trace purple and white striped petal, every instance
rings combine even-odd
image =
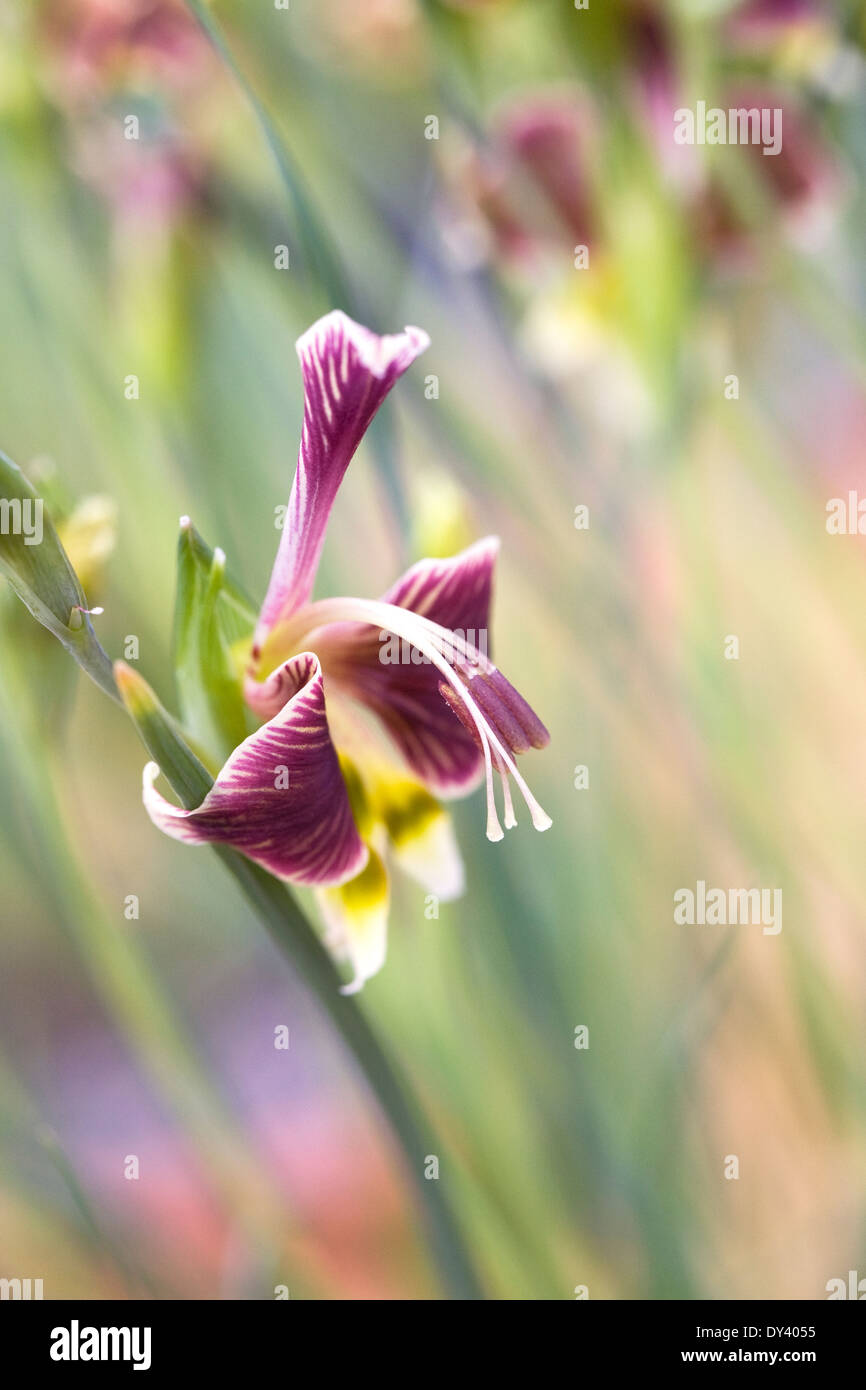
[[[388,631],[346,623],[324,630],[316,644],[328,672],[353,696],[377,714],[411,770],[435,793],[446,797],[465,794],[479,781],[484,763],[476,740],[468,733],[440,693],[441,673],[408,641],[388,643]],[[472,647],[488,654],[488,630],[494,565],[499,547],[498,537],[487,537],[452,558],[422,560],[411,567],[382,598],[381,602],[410,610],[461,636]]]
[[[299,884],[336,885],[356,876],[364,867],[369,853],[358,833],[327,722],[322,674],[317,656],[306,651],[286,662],[280,672],[286,701],[276,715],[238,746],[228,759],[200,807],[187,811],[166,801],[153,787],[160,768],[152,762],[144,770],[143,802],[154,824],[173,838],[195,844],[220,844],[232,847],[264,866],[272,874]]]
[[[271,628],[302,605],[311,593],[330,510],[346,469],[372,419],[397,379],[429,344],[429,337],[419,328],[407,327],[402,333],[380,337],[336,310],[317,321],[296,343],[302,369],[305,403],[300,451],[280,545],[255,635],[254,660]]]

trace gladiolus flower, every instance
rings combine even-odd
[[[510,783],[519,788],[537,830],[551,825],[516,766],[516,754],[547,744],[548,731],[493,663],[486,647],[497,539],[487,537],[451,559],[419,561],[379,601],[347,596],[313,601],[311,595],[329,517],[341,480],[374,415],[399,377],[428,345],[427,335],[415,327],[381,338],[335,311],[317,322],[297,343],[306,395],[300,452],[279,549],[252,643],[245,685],[247,705],[265,722],[233,751],[201,805],[188,811],[168,803],[155,789],[156,764],[145,769],[144,801],[153,823],[177,840],[232,846],[286,881],[315,886],[332,947],[352,959],[357,989],[384,961],[389,886],[387,860],[392,858],[441,899],[455,897],[463,888],[463,870],[451,824],[438,798],[465,795],[483,778],[487,789],[487,837],[503,838],[494,791],[495,777],[501,781],[505,827],[516,825]]]
[[[489,237],[491,250],[505,260],[528,268],[547,252],[561,258],[564,248],[577,244],[593,244],[597,234],[597,211],[587,158],[595,117],[588,97],[581,90],[536,92],[508,102],[496,119],[487,145],[469,153],[458,181],[470,207],[481,218]]]

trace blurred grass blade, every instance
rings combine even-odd
[[[225,555],[220,549],[210,550],[186,516],[181,522],[177,556],[177,585],[174,637],[174,659],[182,722],[197,742],[221,764],[246,736],[247,731],[241,679],[232,656],[232,647],[252,636],[257,615],[250,601],[226,576]]]
[[[97,640],[88,614],[86,597],[40,497],[16,464],[0,452],[0,567],[16,593],[34,617],[58,639],[93,680],[112,697],[117,698],[109,658]]]
[[[325,222],[317,213],[301,176],[268,112],[237,63],[216,20],[201,0],[184,1],[246,97],[261,129],[286,188],[295,211],[303,261],[310,274],[310,289],[326,309],[341,308],[353,318],[375,329],[387,330],[388,326],[374,323],[371,309],[356,292],[344,270]],[[387,500],[391,506],[399,534],[405,546],[409,537],[408,513],[403,486],[395,463],[394,429],[389,407],[378,413],[368,434]]]
[[[301,178],[272,119],[237,63],[216,20],[201,0],[184,0],[188,7],[245,95],[260,127],[289,194],[295,212],[303,259],[311,275],[312,289],[321,288],[331,307],[342,307],[354,317],[357,313],[349,283],[340,265],[327,229],[317,215]]]

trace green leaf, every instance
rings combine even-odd
[[[187,6],[245,96],[257,121],[289,195],[295,215],[300,245],[315,288],[332,306],[343,306],[348,313],[353,311],[353,297],[326,225],[318,215],[298,169],[266,108],[237,62],[216,19],[201,0],[186,0]]]
[[[164,708],[150,685],[135,670],[119,660],[113,668],[122,701],[131,717],[146,748],[167,778],[186,809],[192,809],[200,805],[213,783],[213,778],[187,743],[177,723]]]
[[[226,576],[224,552],[209,548],[186,517],[182,519],[178,547],[178,566],[174,640],[174,659],[182,721],[196,742],[221,764],[247,735],[247,720],[243,698],[241,673],[237,669],[232,649],[251,638],[257,617],[248,597]]]
[[[7,577],[13,589],[34,617],[60,641],[92,679],[109,694],[117,698],[110,661],[97,639],[88,614],[86,597],[61,543],[41,498],[17,466],[0,451],[0,569]]]

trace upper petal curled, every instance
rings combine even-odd
[[[482,758],[475,739],[468,733],[440,693],[441,673],[405,641],[394,652],[385,632],[355,624],[343,624],[323,631],[316,647],[329,670],[347,691],[377,714],[411,770],[432,791],[445,797],[468,793],[482,774]],[[452,558],[420,560],[401,576],[381,600],[416,613],[465,638],[473,646],[489,654],[488,630],[494,566],[499,547],[498,537],[486,537]]]
[[[304,603],[311,592],[330,510],[343,475],[373,417],[394,383],[429,343],[428,335],[418,328],[408,327],[400,334],[378,336],[337,309],[317,321],[297,342],[304,387],[304,415],[298,463],[278,552],[256,632],[254,656],[272,627]]]
[[[316,655],[306,651],[286,662],[280,673],[287,699],[272,719],[241,743],[228,759],[200,807],[186,811],[166,801],[153,787],[160,768],[153,762],[145,767],[143,800],[153,822],[168,835],[193,844],[217,843],[239,850],[277,876],[300,884],[332,885],[342,883],[359,873],[367,862],[368,851],[358,834],[344,781],[328,729],[321,669]]]

